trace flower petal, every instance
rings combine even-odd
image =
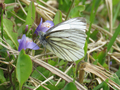
[[[40,24],[39,24],[34,33],[37,35],[38,35],[38,31],[39,32],[41,28],[42,22],[43,21],[41,17],[41,19]]]
[[[37,35],[38,35],[38,32],[43,31],[41,32],[46,32],[48,30],[55,25],[54,24],[53,22],[48,20],[43,23],[42,22],[42,17],[40,23],[41,24],[39,24],[34,33]]]
[[[41,26],[41,30],[39,31],[45,32],[50,29],[50,28],[54,26],[54,23],[51,21],[48,20],[44,22]]]
[[[53,21],[51,21],[47,20],[46,22],[51,24],[51,27],[50,28],[54,26],[54,25]]]
[[[18,51],[20,51],[22,49],[27,49],[25,48],[26,44],[25,46],[26,42],[26,35],[25,34],[23,35],[21,41],[19,38],[18,40],[19,44]]]
[[[28,42],[26,46],[26,48],[33,49],[34,50],[38,50],[39,49],[38,45],[33,42]]]
[[[21,39],[18,39],[19,44],[21,41]]]

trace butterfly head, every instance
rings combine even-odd
[[[45,37],[45,33],[41,31],[37,34],[39,35],[40,44],[41,44],[45,47],[47,43]]]

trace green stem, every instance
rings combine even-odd
[[[74,1],[76,0],[73,0],[69,10],[66,16],[65,20],[67,20],[70,12],[74,4]]]
[[[3,40],[3,13],[4,11],[1,7],[1,12],[0,10],[1,13],[1,17],[0,15],[1,19],[1,37]]]

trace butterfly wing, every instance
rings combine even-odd
[[[86,23],[84,18],[77,17],[79,18],[74,18],[61,23],[53,27],[46,32],[45,36],[47,43],[46,48],[53,52],[56,55],[60,58],[64,59],[68,61],[74,61],[78,60],[84,56],[84,46],[86,38],[85,30],[86,28]]]

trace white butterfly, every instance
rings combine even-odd
[[[85,19],[81,17],[77,17],[77,18],[70,19],[59,24],[55,26],[54,26],[44,33],[41,31],[39,32],[40,40],[41,44],[51,51],[52,52],[57,56],[62,59],[69,61],[75,61],[81,59],[84,55],[84,48],[86,37],[85,31],[86,27],[86,23]]]

